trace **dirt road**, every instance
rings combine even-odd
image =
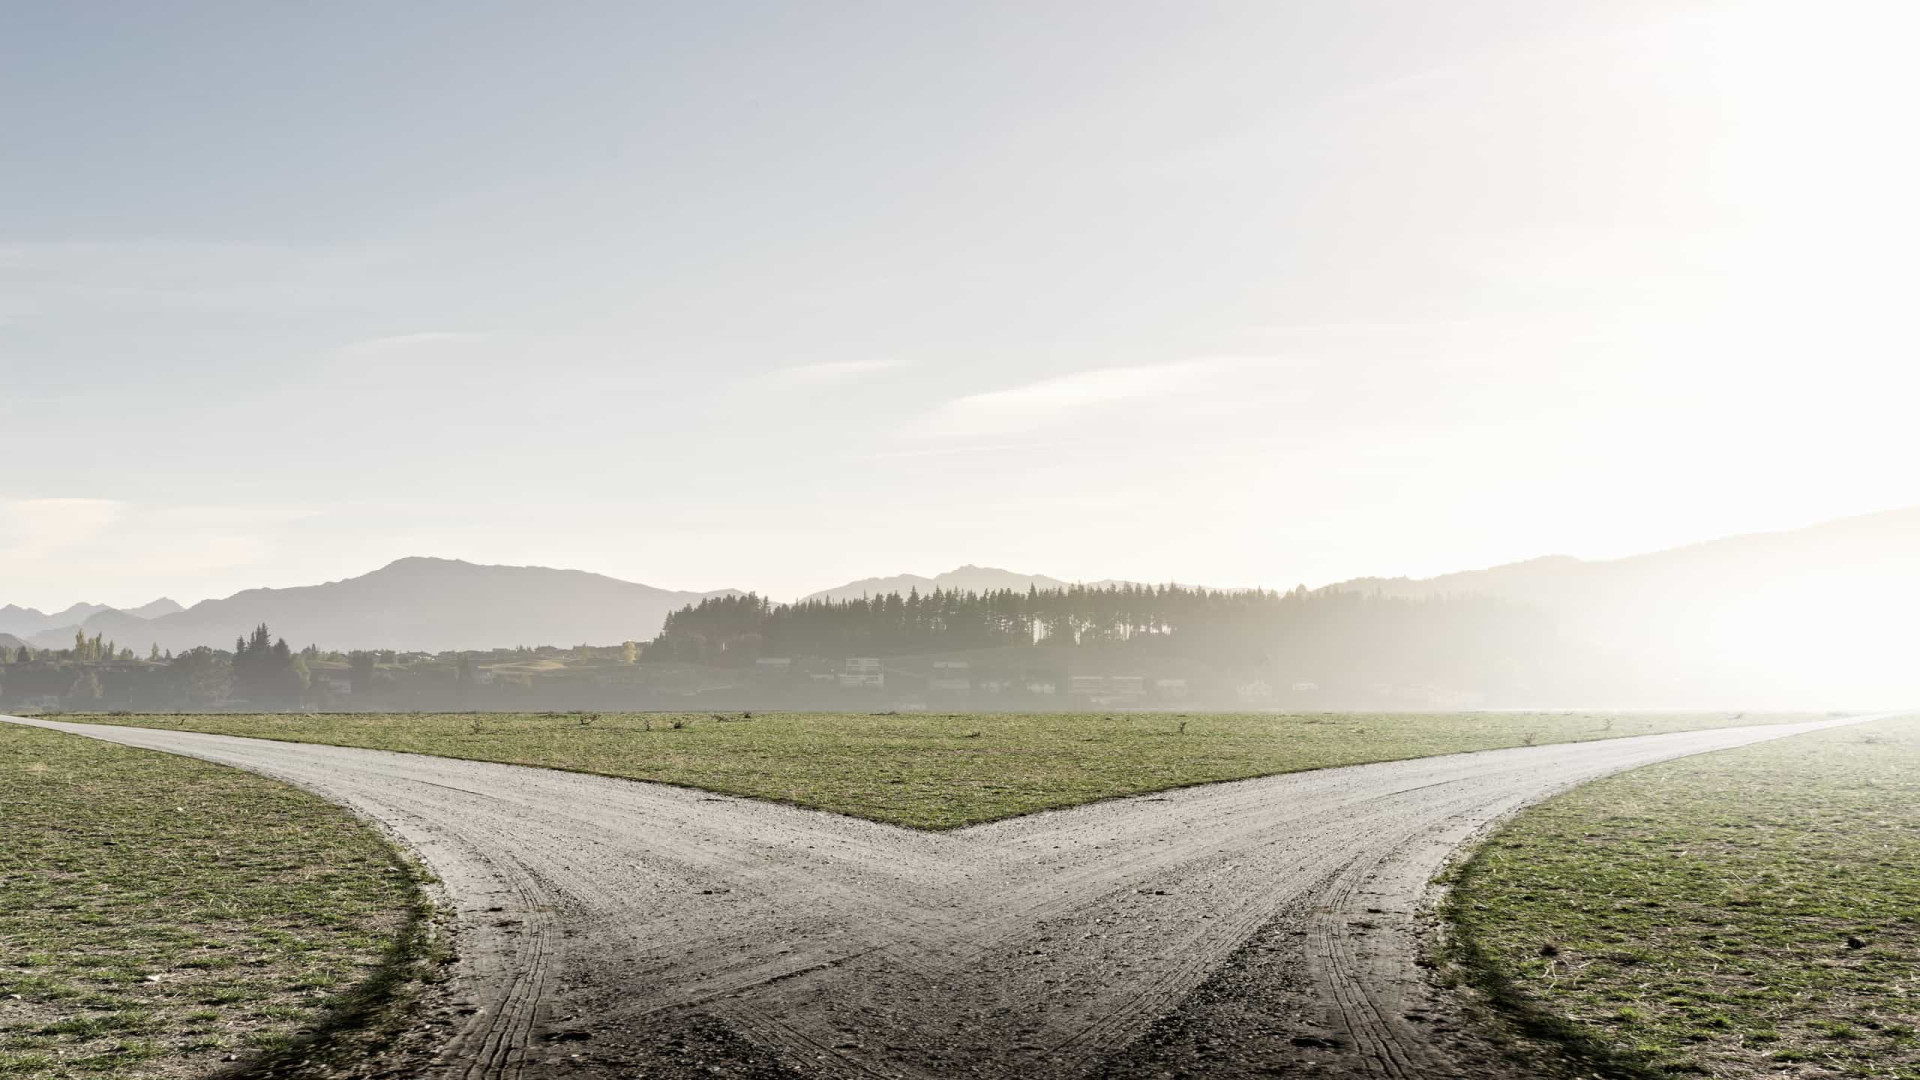
[[[1068,1077],[1154,1071],[1136,1041],[1157,1020],[1186,1009],[1189,1024],[1234,1026],[1217,976],[1259,950],[1298,983],[1282,1015],[1262,1014],[1257,1038],[1196,1036],[1212,1059],[1207,1075],[1271,1075],[1310,1065],[1314,1075],[1413,1077],[1472,1075],[1407,996],[1418,988],[1412,916],[1428,882],[1453,850],[1503,815],[1567,787],[1623,768],[1795,734],[1836,723],[1754,727],[1476,753],[1285,775],[1106,802],[938,835],[673,787],[512,766],[201,734],[26,720],[39,726],[238,766],[298,783],[384,824],[438,873],[459,913],[459,1011],[433,1075],[471,1080],[580,1076]],[[1206,983],[1207,1010],[1187,999]]]

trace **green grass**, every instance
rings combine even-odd
[[[574,770],[678,784],[843,813],[917,828],[944,829],[1111,797],[1316,768],[1539,743],[1565,742],[1793,719],[1732,714],[1191,714],[752,714],[709,714],[324,714],[93,716],[84,720],[374,748]]]
[[[396,961],[416,947],[423,904],[416,875],[381,837],[337,807],[279,782],[220,766],[43,730],[0,724],[0,1077],[51,1080],[205,1075],[229,1060],[257,1060],[288,1052],[347,1013],[370,1007],[368,991],[396,972]]]
[[[1447,907],[1455,930],[1453,951],[1472,979],[1528,1033],[1558,1039],[1611,1075],[1854,1076],[1920,1079],[1920,716],[1807,735],[1643,768],[1577,789],[1517,817],[1459,870]]]

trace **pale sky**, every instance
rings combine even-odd
[[[1054,575],[1289,587],[1367,574],[1426,575],[1552,553],[1605,557],[1920,502],[1916,358],[1916,5],[1680,2],[1123,3],[957,4],[15,3],[0,18],[0,337],[0,604],[136,603],[342,578],[412,554],[588,569],[661,586],[795,595],[859,577],[984,564]]]

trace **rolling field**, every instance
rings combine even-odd
[[[240,770],[41,730],[0,724],[0,1057],[0,1076],[53,1080],[204,1075],[228,1063],[271,1059],[335,1022],[361,1022],[381,1007],[390,984],[423,949],[419,880],[387,843],[344,811],[308,793]]]
[[[1560,1040],[1615,1075],[1920,1077],[1920,716],[1909,716],[1659,764],[1595,782],[1526,812],[1505,828],[1460,870],[1448,909],[1458,932],[1454,948],[1473,980],[1529,1032]]]
[[[1385,714],[804,714],[608,714],[264,714],[64,716],[64,720],[205,732],[380,749],[571,770],[690,786],[722,793],[768,799],[916,828],[945,829],[1102,799],[1217,781],[1458,752],[1808,719],[1788,715],[1543,713]]]

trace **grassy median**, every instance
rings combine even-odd
[[[1920,1078],[1920,716],[1811,734],[1652,766],[1588,785],[1527,812],[1503,829],[1460,870],[1448,906],[1456,932],[1454,950],[1471,978],[1528,1033],[1560,1041],[1607,1073],[1623,1076],[1846,1076]]]
[[[913,827],[943,829],[1110,797],[1308,769],[1540,743],[1566,742],[1806,718],[1728,714],[1471,713],[1467,714],[909,714],[467,714],[163,715],[68,717],[102,722],[375,748],[572,770],[687,785],[713,791],[769,799]]]
[[[392,981],[424,952],[423,902],[416,874],[381,837],[334,805],[281,783],[230,768],[44,730],[0,723],[0,1076],[55,1080],[205,1075],[229,1063],[261,1062],[319,1048],[316,1034],[390,1004]]]

